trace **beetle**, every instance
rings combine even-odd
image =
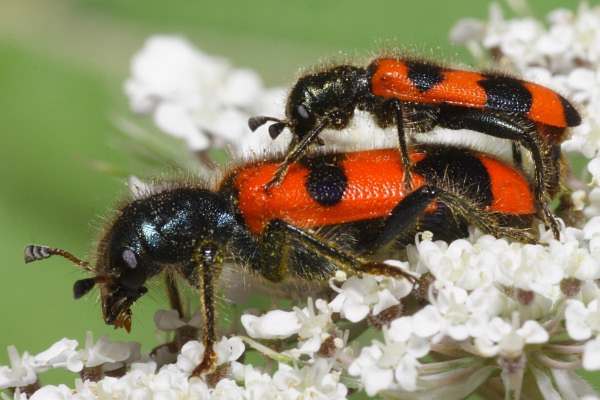
[[[472,224],[487,232],[526,242],[534,241],[531,225],[537,211],[533,192],[527,178],[517,169],[486,155],[456,148],[439,146],[425,146],[411,152],[409,156],[414,168],[410,191],[404,183],[404,167],[399,153],[393,149],[316,154],[292,165],[281,185],[268,192],[262,190],[280,164],[281,158],[251,162],[233,169],[214,187],[195,182],[163,182],[153,191],[122,206],[101,236],[93,262],[82,261],[65,250],[32,244],[25,248],[25,263],[56,255],[64,257],[90,273],[91,277],[75,281],[74,297],[78,299],[99,285],[104,322],[131,330],[132,305],[147,292],[147,281],[161,274],[180,275],[200,292],[205,354],[193,374],[198,375],[215,371],[216,356],[213,348],[216,338],[215,284],[225,262],[232,262],[275,283],[291,278],[313,281],[327,280],[338,270],[351,274],[375,274],[407,279],[414,284],[415,279],[410,273],[383,263],[389,257],[402,258],[407,243],[412,243],[416,232],[429,229],[436,239],[450,240],[468,235],[467,225]],[[176,298],[175,288],[168,285],[169,297]]]
[[[276,122],[269,127],[270,136],[275,140],[286,126],[294,134],[287,155],[265,187],[267,190],[280,184],[290,164],[301,158],[313,142],[322,140],[317,136],[325,129],[341,130],[347,126],[357,108],[371,113],[380,127],[396,126],[400,151],[405,168],[406,182],[410,182],[411,165],[408,154],[407,131],[426,133],[436,126],[454,129],[467,129],[513,141],[514,160],[521,164],[520,145],[531,152],[534,164],[535,184],[535,196],[546,224],[558,239],[559,233],[558,224],[548,204],[551,198],[560,188],[561,159],[560,144],[566,138],[567,128],[579,125],[582,119],[574,106],[565,98],[552,90],[540,85],[497,73],[487,73],[445,68],[432,62],[405,58],[382,57],[374,59],[366,68],[349,65],[339,65],[302,76],[291,89],[287,99],[285,120],[265,116],[251,117],[247,123],[252,131],[269,121]]]

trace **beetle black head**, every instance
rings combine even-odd
[[[121,209],[116,219],[112,222],[98,246],[95,267],[63,250],[44,246],[30,245],[25,248],[25,262],[29,262],[44,259],[54,255],[62,256],[95,276],[75,282],[73,290],[75,299],[82,297],[97,284],[100,288],[103,317],[105,322],[116,327],[123,327],[129,332],[131,325],[131,306],[148,291],[145,286],[148,279],[156,275],[167,266],[189,267],[193,261],[193,254],[197,242],[209,240],[216,243],[225,243],[230,236],[230,229],[234,219],[227,210],[221,197],[216,193],[203,189],[182,187],[166,190],[141,199],[134,200]]]
[[[346,127],[361,99],[365,98],[369,88],[366,69],[345,65],[341,65],[320,72],[306,75],[300,78],[292,89],[287,100],[285,121],[270,117],[261,116],[249,118],[249,127],[253,131],[270,120],[276,123],[269,127],[269,133],[273,139],[277,137],[285,127],[289,128],[296,137],[301,138],[317,130],[322,130],[326,128],[341,129]]]

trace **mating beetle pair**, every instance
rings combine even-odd
[[[193,375],[213,372],[217,359],[212,345],[216,342],[215,284],[224,265],[232,262],[275,283],[288,279],[327,280],[338,269],[354,275],[364,273],[392,276],[416,282],[410,274],[382,263],[387,258],[402,258],[404,249],[418,231],[430,230],[436,238],[448,240],[466,236],[470,223],[483,231],[520,241],[533,242],[532,221],[539,213],[552,227],[555,222],[546,204],[549,196],[558,190],[560,153],[557,149],[566,127],[579,123],[579,116],[567,101],[547,88],[509,78],[442,69],[430,64],[380,58],[367,68],[341,66],[302,78],[289,95],[286,121],[277,121],[269,130],[274,138],[287,126],[295,137],[286,157],[254,161],[234,169],[213,188],[198,182],[161,183],[156,190],[134,199],[120,209],[102,236],[93,263],[82,261],[64,250],[31,244],[24,252],[27,263],[60,254],[93,275],[74,284],[76,299],[99,286],[105,323],[131,330],[131,306],[146,293],[147,282],[161,273],[172,279],[178,275],[199,290],[204,324],[203,338],[206,350]],[[444,146],[407,147],[404,126],[412,118],[420,122],[410,125],[424,131],[435,125],[457,128],[468,128],[514,140],[532,152],[536,170],[535,183],[531,185],[518,166],[511,166],[479,152]],[[392,149],[337,153],[305,154],[308,147],[324,128],[344,128],[357,106],[373,112],[381,126],[397,124],[401,151]],[[252,128],[274,118],[258,117],[249,121]],[[177,286],[167,285],[170,299],[178,299]]]

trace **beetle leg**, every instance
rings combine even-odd
[[[273,232],[279,232],[286,237],[303,247],[308,251],[312,252],[327,260],[337,268],[351,275],[363,273],[394,277],[400,279],[408,279],[413,285],[416,281],[414,276],[400,269],[385,264],[377,263],[373,263],[357,255],[339,248],[339,246],[333,242],[319,237],[309,232],[280,220],[275,220],[270,223],[269,229]]]
[[[290,145],[290,149],[283,160],[279,165],[272,178],[269,182],[264,185],[264,189],[268,191],[272,188],[280,185],[284,178],[291,164],[297,161],[305,154],[308,147],[318,136],[321,131],[327,126],[328,120],[324,120],[310,131],[298,141],[294,140]]]
[[[204,243],[195,251],[193,262],[195,263],[201,302],[200,306],[203,314],[204,323],[203,328],[203,343],[205,347],[203,358],[200,363],[193,371],[192,376],[199,376],[205,374],[214,372],[216,368],[217,355],[214,350],[214,345],[216,341],[215,324],[216,326],[215,309],[215,288],[214,281],[218,278],[221,268],[222,259],[218,247],[212,243]]]
[[[165,283],[167,294],[169,301],[170,308],[177,311],[181,319],[185,316],[180,294],[175,277],[172,273],[168,272],[165,275]]]
[[[513,141],[511,145],[512,146],[512,150],[513,162],[516,167],[521,170],[523,169],[523,165],[522,154],[520,145],[516,142]]]
[[[503,223],[503,214],[483,210],[480,205],[464,196],[459,195],[439,187],[429,185],[420,187],[403,199],[392,211],[385,223],[379,235],[372,244],[373,252],[378,250],[392,242],[404,232],[414,229],[430,204],[434,201],[441,202],[449,208],[453,217],[463,219],[483,230],[490,233],[524,242],[535,242],[529,230],[514,227],[510,224]]]
[[[413,189],[412,188],[411,171],[412,167],[409,155],[405,129],[404,128],[404,117],[403,108],[401,102],[397,101],[393,101],[392,105],[395,112],[395,119],[399,143],[400,151],[401,156],[404,170],[404,176],[403,178],[405,187],[409,190]]]

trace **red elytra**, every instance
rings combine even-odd
[[[404,170],[400,156],[396,149],[385,149],[345,153],[340,163],[347,179],[347,185],[341,201],[331,206],[324,206],[315,201],[305,186],[310,169],[301,163],[292,164],[282,184],[267,191],[263,187],[272,177],[279,163],[271,162],[246,166],[234,172],[234,182],[238,195],[238,206],[249,229],[255,233],[261,232],[268,222],[275,219],[280,219],[299,227],[308,228],[374,219],[388,216],[395,206],[403,200],[408,193],[403,181]],[[485,167],[490,178],[490,187],[493,199],[487,210],[514,215],[530,215],[535,213],[535,201],[527,179],[518,171],[510,166],[483,154],[477,154],[478,158]],[[427,177],[412,173],[412,191],[427,183]],[[416,163],[428,156],[423,152],[414,152],[410,155],[412,163]],[[436,209],[434,203],[427,211]]]
[[[444,103],[460,106],[510,112],[510,108],[516,104],[527,108],[526,117],[533,122],[560,128],[577,125],[579,121],[579,117],[569,104],[567,100],[552,90],[541,85],[512,78],[484,74],[477,72],[444,68],[440,69],[441,78],[438,83],[424,91],[419,90],[415,85],[414,80],[409,77],[410,68],[404,60],[387,58],[377,59],[372,64],[371,91],[374,95],[389,99],[394,98],[402,101],[429,104],[437,104]],[[490,105],[488,100],[490,95],[480,83],[491,78],[501,78],[518,85],[528,92],[530,97],[526,104],[518,104],[519,98],[514,98],[505,103],[507,108],[497,108]]]

